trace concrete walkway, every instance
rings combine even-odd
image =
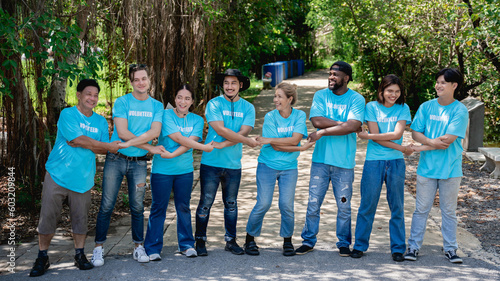
[[[169,205],[164,238],[165,246],[162,253],[162,261],[140,264],[132,259],[133,244],[131,240],[130,217],[125,217],[112,225],[105,247],[105,266],[87,271],[79,271],[72,263],[74,252],[71,239],[57,234],[49,251],[49,255],[52,262],[51,268],[45,275],[35,280],[248,280],[334,280],[339,279],[362,280],[431,280],[435,279],[458,280],[499,280],[499,257],[488,255],[481,248],[479,241],[464,229],[459,229],[458,236],[461,255],[465,263],[458,265],[449,263],[441,252],[442,240],[440,229],[440,214],[438,209],[433,209],[428,225],[424,243],[418,261],[397,263],[392,261],[389,245],[388,222],[390,216],[384,188],[375,219],[369,251],[360,259],[339,256],[335,244],[337,240],[335,234],[336,208],[333,192],[329,190],[322,207],[320,231],[317,244],[314,251],[303,256],[285,257],[281,254],[282,240],[279,236],[280,216],[276,191],[272,207],[266,215],[261,236],[255,239],[261,250],[260,256],[236,256],[224,251],[223,205],[220,191],[212,208],[208,231],[208,256],[189,259],[176,253],[177,245],[175,215],[172,201]],[[242,179],[238,200],[239,212],[238,228],[239,244],[244,245],[245,227],[249,214],[255,204],[256,192],[255,175],[259,150],[244,146],[243,158]],[[299,174],[295,202],[295,234],[293,241],[296,247],[301,245],[300,234],[303,228],[308,199],[308,187],[312,148],[299,156]],[[288,81],[299,85],[299,99],[295,108],[304,110],[308,115],[314,92],[327,86],[327,71],[316,71]],[[5,263],[2,263],[1,280],[21,280],[27,277],[38,250],[36,243],[28,243],[19,246],[16,251],[16,274],[5,274]],[[366,149],[366,142],[358,140],[352,208],[352,230],[354,234],[356,216],[360,201],[359,186]],[[255,136],[260,135],[264,116],[269,111],[275,108],[273,102],[274,91],[268,90],[261,93],[254,102],[257,114],[255,128],[251,133]],[[405,193],[406,232],[408,237],[415,200],[410,193]],[[191,202],[194,229],[194,214],[200,195],[200,185],[196,180]],[[93,248],[94,233],[90,233],[85,246],[89,259]],[[314,130],[308,120],[309,133]],[[7,246],[2,253],[7,253]]]

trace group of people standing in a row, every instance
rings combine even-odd
[[[132,257],[139,262],[160,261],[166,212],[172,190],[177,214],[178,251],[188,257],[206,256],[207,227],[211,208],[220,184],[224,203],[225,249],[234,254],[260,255],[255,239],[261,232],[263,219],[271,204],[276,183],[278,183],[281,218],[280,235],[283,239],[283,255],[305,254],[312,251],[317,241],[322,203],[331,182],[337,205],[336,231],[340,256],[362,257],[367,249],[382,185],[386,184],[391,217],[389,224],[391,253],[394,261],[415,260],[423,241],[427,217],[438,189],[443,220],[442,229],[445,255],[452,262],[463,262],[456,252],[456,205],[461,176],[461,139],[465,134],[468,118],[467,109],[453,97],[463,83],[463,76],[456,69],[444,69],[436,75],[436,90],[438,98],[422,104],[412,122],[409,108],[404,102],[404,88],[400,79],[394,75],[383,77],[376,100],[365,105],[365,98],[346,86],[352,79],[352,67],[347,63],[338,60],[330,68],[328,87],[315,93],[309,118],[316,130],[308,135],[305,113],[292,107],[297,101],[296,84],[282,83],[276,86],[274,101],[276,108],[265,115],[261,136],[255,138],[247,137],[255,123],[255,110],[253,105],[240,97],[238,93],[249,88],[250,80],[234,68],[216,75],[216,84],[222,88],[224,94],[208,101],[205,114],[209,129],[203,145],[204,118],[190,112],[196,95],[189,85],[179,86],[175,96],[175,109],[164,109],[162,103],[148,96],[150,83],[147,65],[130,65],[129,74],[133,92],[116,99],[113,109],[114,130],[110,140],[106,119],[92,111],[98,102],[99,86],[95,80],[82,80],[77,87],[78,105],[61,111],[55,145],[46,164],[47,173],[44,181],[39,226],[39,254],[29,276],[41,276],[49,268],[48,247],[55,232],[63,201],[67,198],[70,209],[75,251],[75,265],[82,270],[104,265],[104,245],[123,176],[127,178],[132,225],[132,239],[136,245]],[[242,143],[252,147],[261,146],[256,175],[257,201],[247,220],[245,245],[241,248],[236,241],[236,227],[238,215],[237,197],[241,178]],[[291,240],[294,228],[294,196],[298,176],[297,161],[300,152],[315,145],[310,172],[309,198],[301,246],[295,250]],[[96,225],[95,245],[91,261],[87,260],[83,248],[87,231],[87,219],[96,167],[95,153],[107,154],[103,172],[102,197]],[[414,152],[421,152],[417,175],[417,196],[407,248],[405,243],[404,202],[405,163],[403,157]],[[356,133],[360,138],[369,140],[361,183],[361,200],[356,223],[354,247],[351,252],[351,201],[356,149]],[[193,236],[190,205],[193,180],[193,149],[203,150],[200,171],[201,194],[196,213],[196,228]],[[148,152],[154,154],[150,180],[152,195],[151,211],[144,238],[144,197],[146,186]],[[423,145],[402,146],[402,136],[405,128],[411,122],[413,139]],[[159,141],[155,147],[150,143],[156,137]],[[368,131],[361,127],[365,121]]]

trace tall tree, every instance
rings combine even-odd
[[[81,68],[78,61],[71,61],[71,56],[78,56],[82,49],[78,35],[82,30],[75,24],[66,24],[58,17],[53,17],[55,6],[44,1],[27,1],[21,2],[2,1],[0,12],[0,59],[3,63],[1,72],[2,82],[0,90],[2,100],[3,124],[7,131],[6,142],[6,156],[2,158],[2,166],[16,167],[16,178],[20,181],[19,198],[29,198],[31,205],[24,205],[33,207],[36,198],[40,197],[40,184],[51,143],[55,135],[51,135],[50,127],[55,127],[55,122],[51,114],[59,115],[61,108],[54,109],[53,105],[54,101],[46,96],[54,79],[66,79],[70,77],[74,79],[79,76],[96,75],[95,70],[98,63],[97,57],[90,54],[86,55],[84,64],[87,68]],[[53,53],[60,58],[55,60]]]

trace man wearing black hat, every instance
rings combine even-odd
[[[312,251],[317,241],[316,237],[319,230],[320,209],[330,183],[331,182],[338,209],[336,226],[337,244],[340,256],[346,257],[350,255],[351,233],[351,201],[356,149],[356,133],[361,127],[364,117],[364,111],[365,101],[362,95],[346,87],[352,79],[352,68],[347,62],[337,61],[330,67],[328,88],[315,93],[310,112],[310,119],[312,123],[318,130],[309,135],[309,139],[316,142],[312,160],[309,188],[309,199],[305,225],[302,232],[303,245],[296,250],[296,254],[303,254]]]
[[[39,254],[30,273],[32,277],[43,275],[50,265],[47,251],[56,229],[57,222],[60,217],[63,202],[67,199],[70,212],[75,250],[75,265],[82,270],[87,270],[93,268],[92,263],[88,261],[84,253],[84,247],[87,230],[88,211],[91,203],[90,189],[94,186],[94,178],[96,170],[95,153],[117,152],[119,141],[109,143],[108,123],[105,118],[93,112],[93,108],[97,105],[100,88],[96,80],[84,79],[77,86],[78,105],[62,110],[57,126],[58,130],[55,144],[46,164],[46,173],[43,185],[40,217],[37,230],[39,234]]]
[[[207,256],[206,243],[206,233],[211,207],[213,203],[220,183],[223,191],[224,215],[226,250],[238,255],[243,254],[243,250],[236,242],[237,206],[237,198],[241,177],[242,143],[246,144],[251,147],[256,147],[259,143],[254,139],[247,137],[254,126],[255,120],[255,110],[252,104],[241,98],[238,94],[250,87],[250,81],[248,77],[243,76],[238,69],[229,69],[225,72],[216,74],[216,84],[223,89],[223,95],[210,100],[207,105],[205,115],[210,127],[206,139],[206,144],[214,141],[218,143],[213,152],[203,152],[201,161],[200,174],[201,193],[198,207],[196,211],[196,250],[199,256]]]

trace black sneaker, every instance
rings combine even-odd
[[[349,247],[340,247],[339,250],[339,255],[343,257],[347,257],[351,255],[351,251],[350,251]]]
[[[225,250],[230,252],[236,255],[242,255],[244,254],[244,250],[237,244],[235,239],[234,238],[231,240],[226,242]]]
[[[402,253],[393,253],[392,255],[392,259],[397,262],[403,262],[405,259]]]
[[[418,254],[418,250],[413,249],[409,248],[408,249],[406,255],[404,256],[405,260],[416,261],[417,259]]]
[[[445,251],[445,256],[447,257],[450,262],[455,263],[461,263],[463,262],[462,258],[461,258],[456,254],[456,250],[450,250],[446,252]]]
[[[196,244],[195,249],[197,253],[198,256],[206,256],[208,255],[207,250],[205,245],[205,241],[202,239],[196,239]]]
[[[245,251],[246,254],[255,256],[258,255],[259,255],[259,247],[257,246],[255,241],[250,241],[244,245]]]
[[[353,249],[350,255],[353,258],[361,258],[363,255],[363,251],[358,251],[360,250]]]
[[[50,264],[48,256],[44,256],[46,257],[38,257],[35,262],[33,266],[31,272],[30,270],[30,275],[31,277],[35,277],[43,275],[45,272],[50,266]]]
[[[76,266],[81,270],[88,270],[93,268],[95,266],[86,258],[85,254],[81,253],[77,254],[76,254],[74,258],[75,258],[75,266]]]
[[[296,253],[293,246],[292,242],[284,242],[283,247],[283,255],[286,256],[294,256]]]
[[[301,255],[305,254],[314,250],[313,247],[307,246],[308,245],[303,245],[299,247],[299,248],[295,250],[295,252],[297,255]]]

